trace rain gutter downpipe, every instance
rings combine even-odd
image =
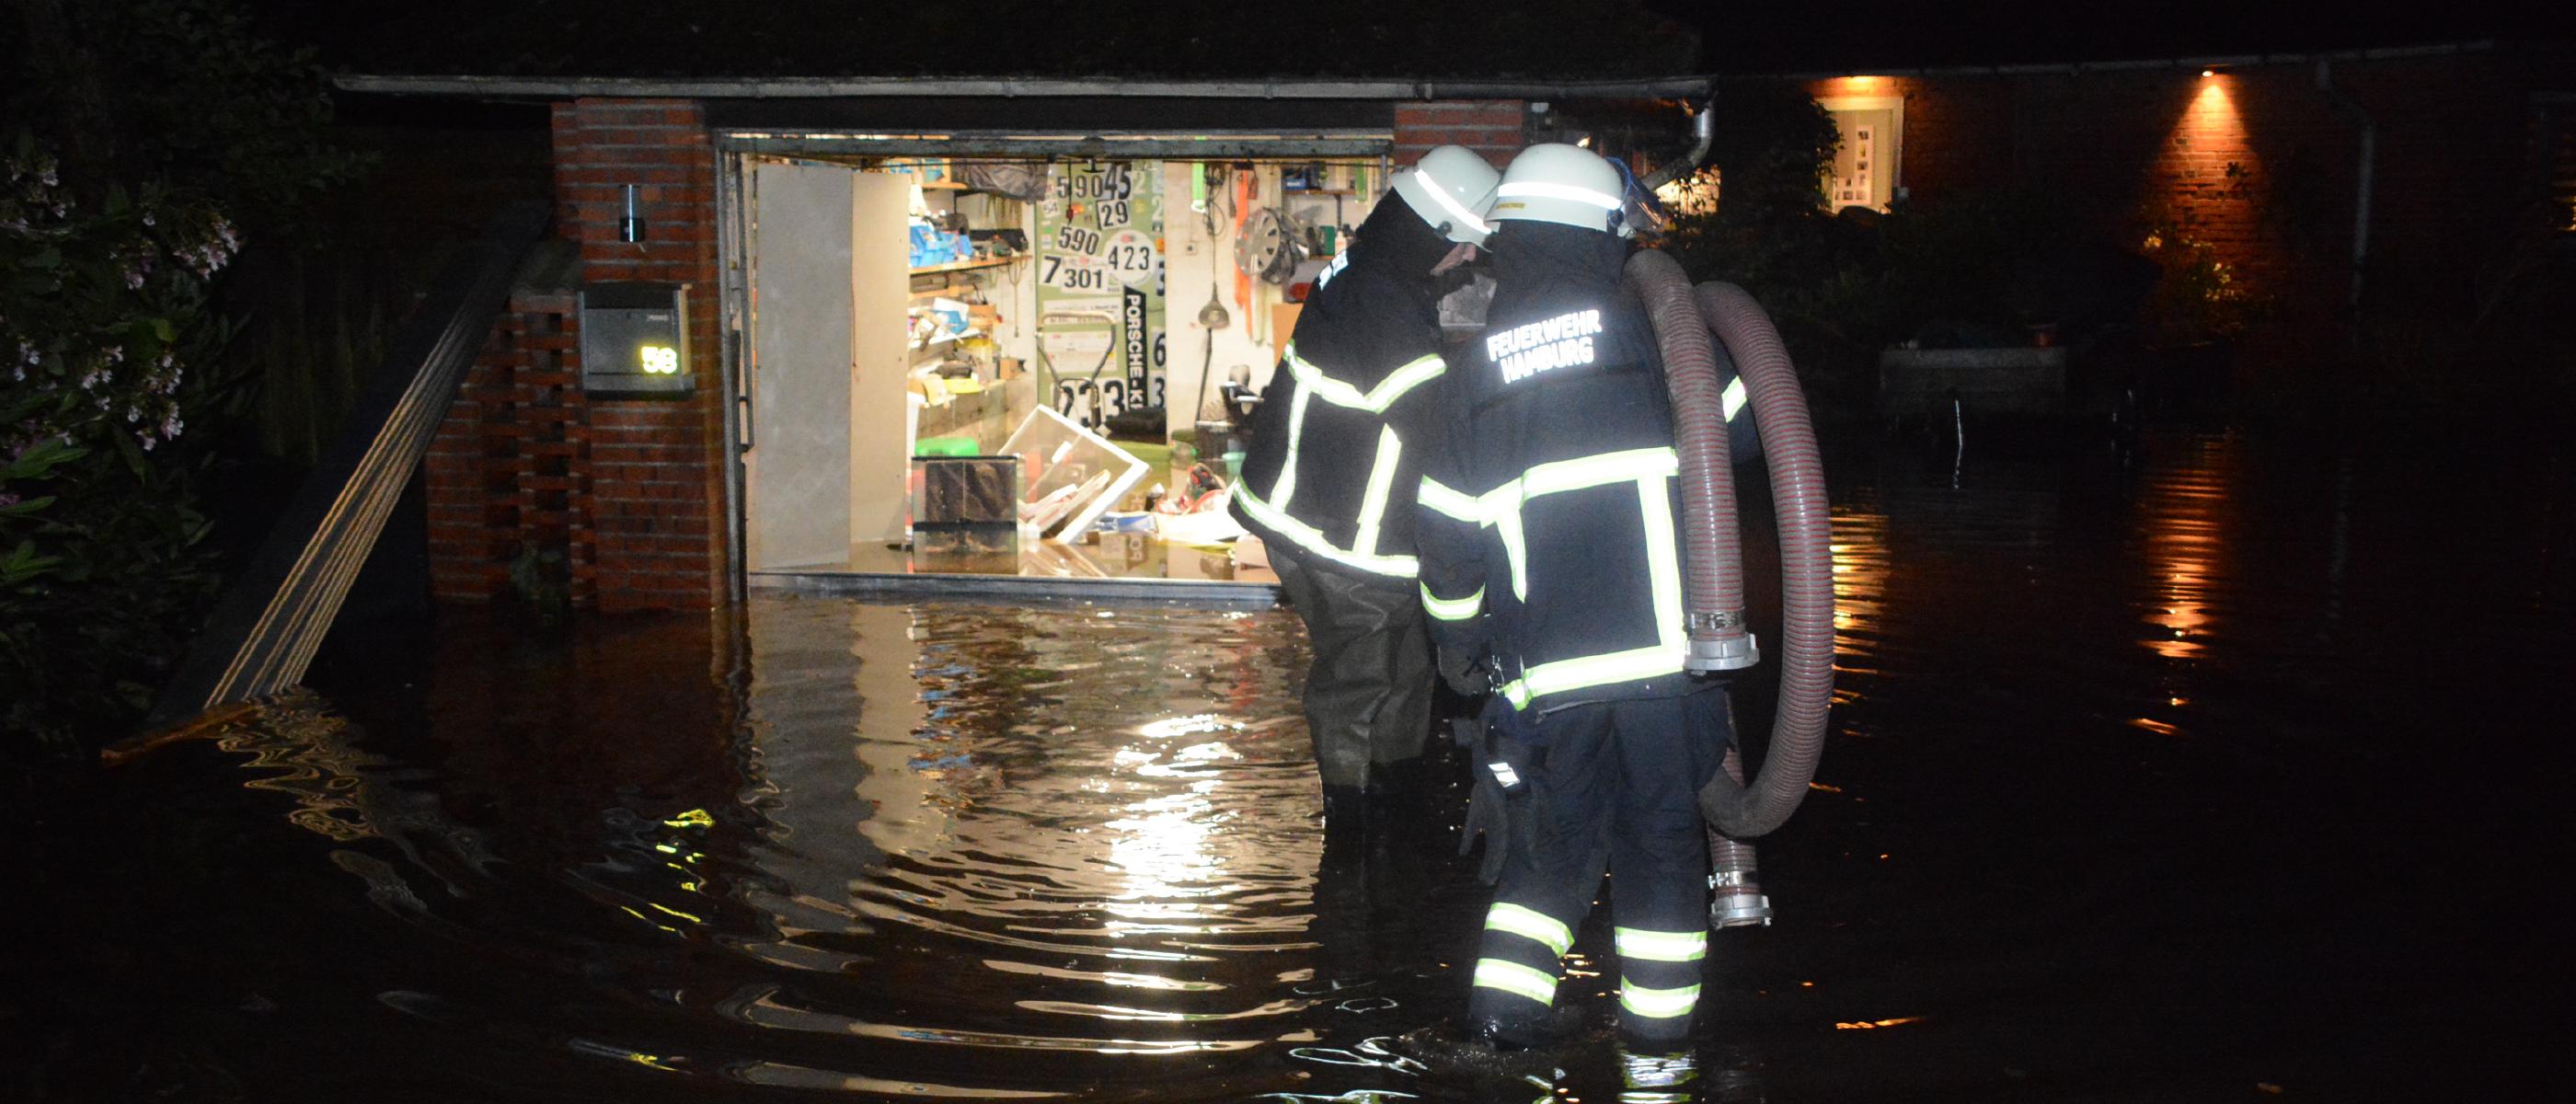
[[[1694,144],[1688,152],[1668,162],[1640,182],[1641,187],[1651,193],[1661,186],[1696,168],[1713,144],[1713,123],[1714,93],[1692,117],[1691,122]]]
[[[2341,92],[2333,83],[2332,60],[2320,58],[2315,64],[2315,84],[2342,117],[2356,128],[2358,141],[2356,197],[2351,252],[2352,273],[2348,295],[2348,307],[2352,317],[2352,335],[2358,341],[2359,312],[2364,293],[2372,216],[2377,128],[2375,120],[2364,108]]]

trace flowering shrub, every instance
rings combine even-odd
[[[180,448],[189,412],[214,390],[196,366],[210,362],[224,334],[205,309],[209,282],[239,249],[239,233],[211,203],[150,185],[133,194],[111,186],[88,196],[65,184],[56,157],[29,133],[11,135],[0,163],[0,729],[57,741],[129,720],[145,704],[215,583],[200,543],[206,523],[191,507],[194,452]]]
[[[2162,274],[2149,296],[2144,317],[2151,337],[2166,343],[2183,344],[2227,340],[2241,335],[2264,314],[2269,304],[2237,280],[2235,270],[2216,258],[2215,247],[2176,225],[2161,223],[2149,228],[2140,242],[2140,253],[2157,264]]]
[[[0,42],[0,210],[0,764],[41,746],[67,753],[130,734],[205,614],[219,582],[197,501],[213,460],[212,437],[230,436],[256,365],[223,356],[231,329],[208,299],[253,225],[274,242],[290,242],[316,192],[354,177],[356,160],[327,141],[328,83],[311,56],[263,41],[233,0],[82,0],[20,4]]]

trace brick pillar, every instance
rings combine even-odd
[[[693,101],[585,99],[556,107],[554,121],[558,194],[565,210],[564,234],[579,245],[582,279],[591,282],[648,280],[690,284],[690,360],[696,391],[683,401],[596,400],[587,404],[590,515],[595,542],[596,601],[603,610],[705,608],[725,600],[721,379],[714,152],[700,106]],[[645,241],[618,241],[624,186],[636,184]]]
[[[690,285],[690,359],[696,393],[683,401],[594,400],[579,388],[578,324],[572,291],[564,288],[520,288],[440,429],[429,462],[433,591],[444,600],[484,601],[507,589],[509,564],[529,548],[561,558],[575,603],[609,611],[707,608],[725,598],[721,381],[714,152],[699,104],[680,100],[584,99],[553,108],[557,247],[575,255],[562,278],[578,283],[656,281]],[[636,185],[644,241],[619,241],[625,186]]]
[[[1457,144],[1481,154],[1499,171],[1525,143],[1526,104],[1519,100],[1446,100],[1400,103],[1395,106],[1393,163],[1398,166],[1410,165],[1424,153],[1440,145]]]

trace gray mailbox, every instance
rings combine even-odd
[[[683,398],[694,392],[687,340],[688,335],[687,284],[634,282],[590,284],[581,291],[579,304],[582,381],[585,391],[598,397]]]

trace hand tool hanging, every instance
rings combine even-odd
[[[1251,205],[1254,180],[1253,170],[1248,166],[1238,166],[1234,171],[1234,188],[1233,232],[1236,240],[1240,241]],[[1248,337],[1256,337],[1251,297],[1252,281],[1250,274],[1237,265],[1235,276],[1235,300],[1244,320]]]

